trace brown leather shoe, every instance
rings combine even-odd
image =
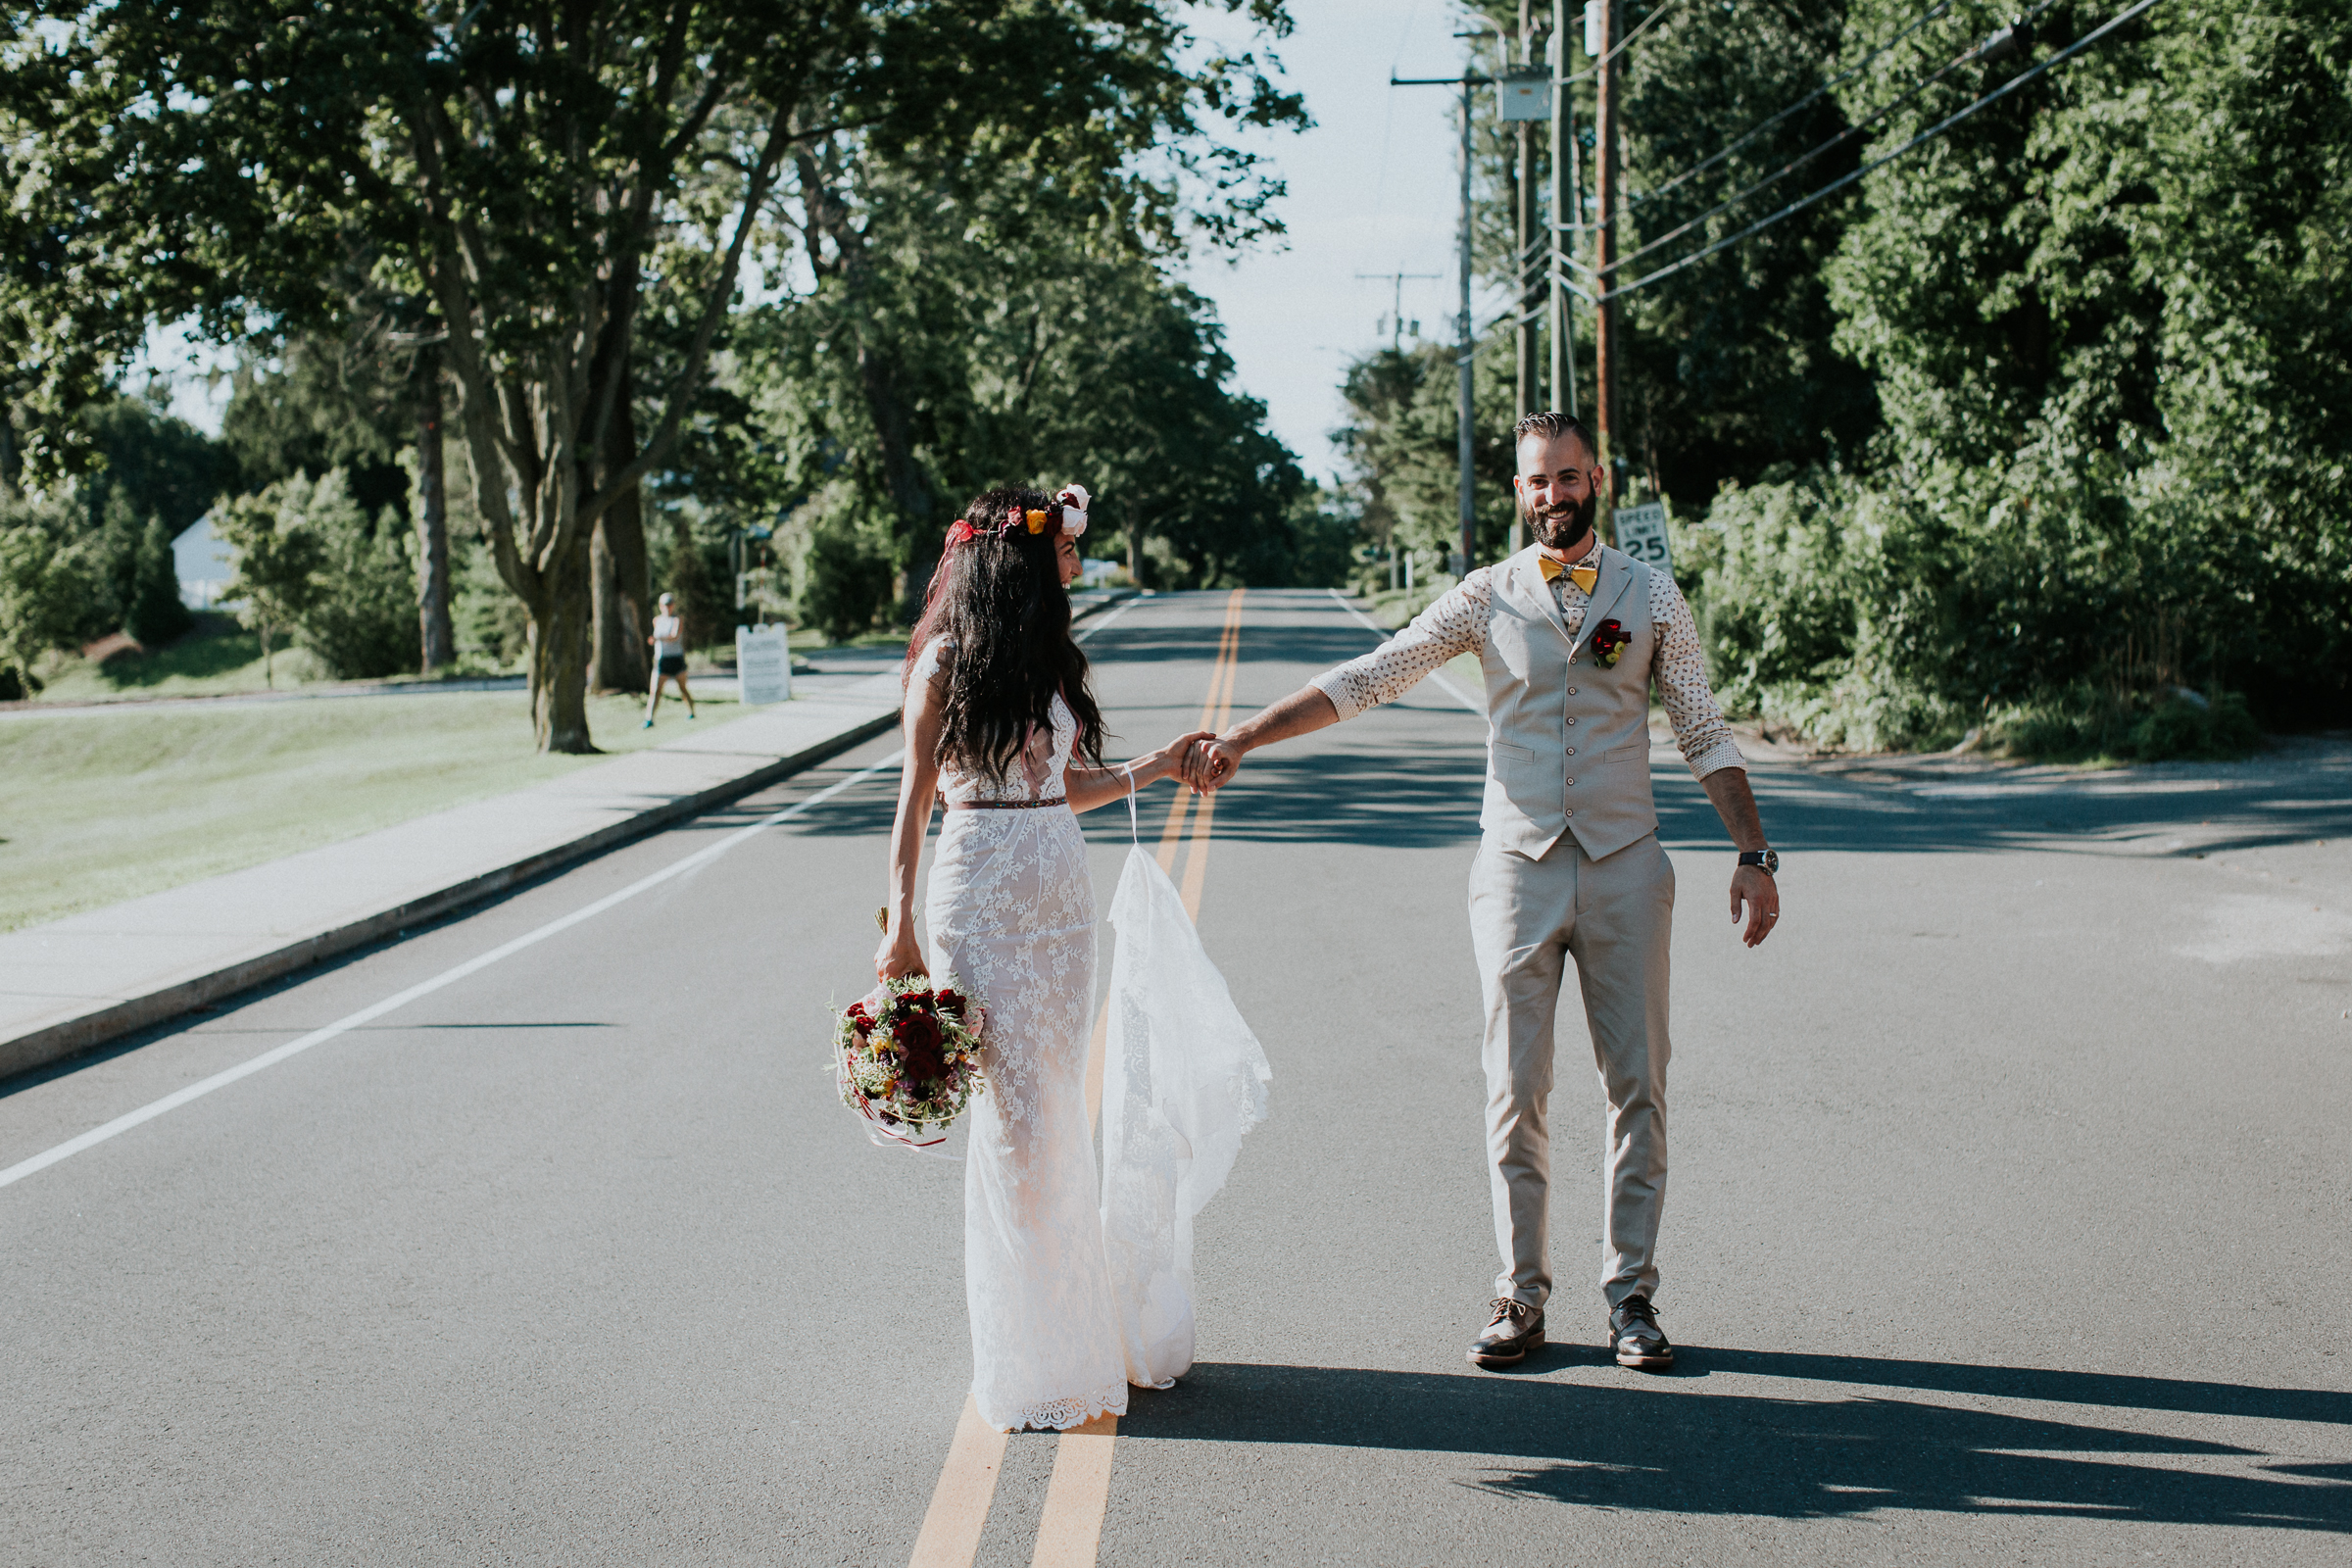
[[[1505,1297],[1490,1302],[1493,1315],[1487,1328],[1478,1336],[1466,1355],[1475,1366],[1491,1369],[1512,1366],[1523,1360],[1529,1351],[1544,1346],[1544,1317],[1541,1309]]]
[[[1657,1324],[1655,1308],[1645,1296],[1637,1295],[1627,1298],[1609,1316],[1610,1348],[1618,1365],[1642,1370],[1662,1370],[1673,1366],[1674,1348]]]

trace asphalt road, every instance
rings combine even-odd
[[[1788,913],[1763,950],[1740,950],[1724,902],[1730,851],[1672,752],[1656,754],[1664,835],[1678,861],[1673,1152],[1659,1306],[1682,1362],[1656,1378],[1606,1364],[1596,1274],[1599,1093],[1565,1063],[1557,1095],[1555,1347],[1512,1376],[1463,1363],[1494,1265],[1481,1154],[1476,981],[1463,910],[1484,722],[1429,684],[1408,701],[1253,760],[1220,798],[1201,882],[1200,930],[1274,1061],[1273,1110],[1199,1228],[1200,1365],[1120,1423],[1101,1535],[1102,1563],[2345,1562],[2352,1541],[2352,770],[2340,746],[2269,762],[2072,779],[1756,768]],[[823,1071],[824,1004],[864,989],[896,772],[885,768],[702,862],[394,1009],[0,1189],[0,1562],[62,1563],[906,1563],[939,1478],[967,1384],[957,1167],[868,1147]],[[109,1055],[0,1085],[0,1169],[537,931],[869,768],[888,739],[754,799]],[[1209,687],[1226,595],[1146,600],[1091,643],[1112,726],[1135,751],[1194,724]],[[1252,592],[1245,602],[1234,703],[1246,712],[1374,641],[1327,595]],[[1029,1563],[1059,1439],[1012,1438],[975,1561]],[[1087,818],[1105,905],[1128,833],[1115,806]],[[1588,1049],[1570,1008],[1559,1049]]]

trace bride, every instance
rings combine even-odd
[[[881,978],[949,973],[983,1006],[986,1090],[972,1104],[966,1173],[966,1285],[974,1353],[974,1397],[980,1416],[996,1429],[1066,1428],[1128,1408],[1125,1366],[1108,1275],[1084,1078],[1095,971],[1095,906],[1083,837],[1073,816],[1178,771],[1194,733],[1118,768],[1102,764],[1102,717],[1087,686],[1088,662],[1072,635],[1067,586],[1078,574],[1087,495],[1075,486],[1055,500],[1030,490],[994,489],[974,499],[953,528],[908,652],[903,778],[890,848],[890,895],[876,967]],[[947,805],[924,908],[934,952],[928,965],[913,935],[913,887],[936,792]]]

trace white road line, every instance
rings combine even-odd
[[[12,1184],[204,1096],[380,1017],[603,912],[679,875],[711,862],[744,842],[901,763],[903,750],[799,803],[775,812],[626,887],[352,1014],[167,1096],[0,1171],[0,1188]]]
[[[1440,670],[1431,673],[1428,677],[1465,708],[1482,717],[1488,716],[1485,703],[1475,701]],[[1335,588],[1330,591],[1334,600],[1340,607],[1376,633],[1385,641],[1395,637],[1396,632],[1382,626],[1346,600]]]
[[[1073,632],[1073,641],[1084,642],[1118,618],[1141,602],[1141,597],[1125,600],[1100,616],[1082,625]]]

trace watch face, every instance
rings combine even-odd
[[[1776,874],[1780,864],[1780,858],[1776,851],[1766,850],[1761,863],[1768,872]]]

